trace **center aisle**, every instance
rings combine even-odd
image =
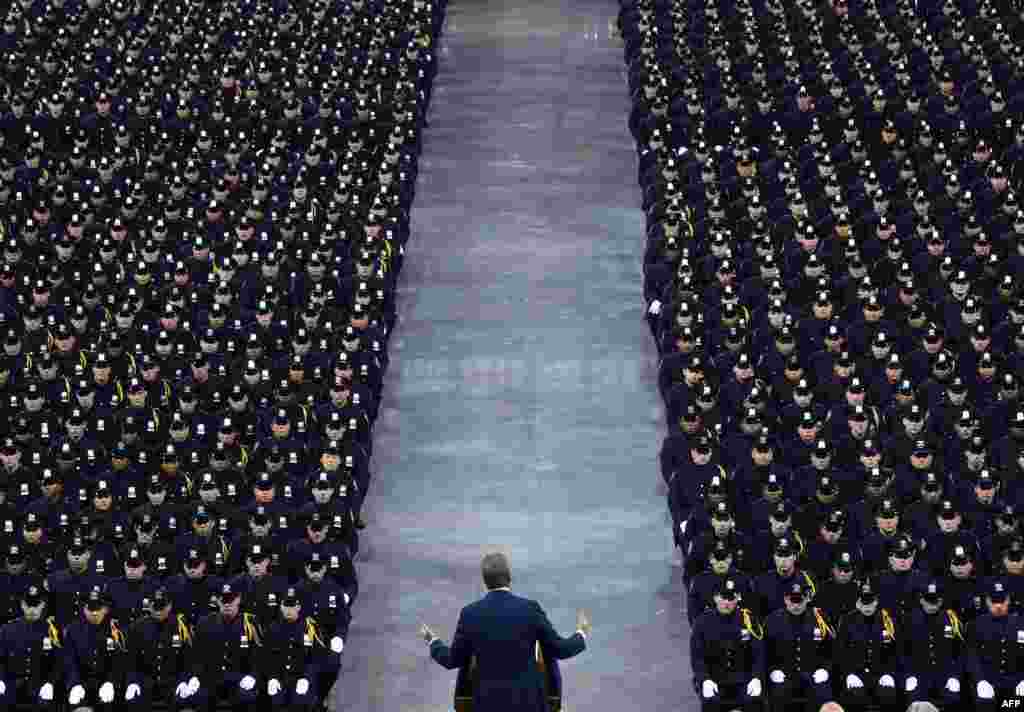
[[[361,588],[334,707],[344,711],[435,712],[450,709],[454,675],[434,664],[416,630],[423,621],[449,640],[461,607],[480,595],[479,559],[487,547],[500,547],[510,554],[516,592],[540,600],[559,632],[571,634],[578,605],[590,609],[595,627],[585,654],[563,666],[567,712],[634,709],[662,712],[693,703],[678,567],[674,566],[656,455],[665,429],[656,384],[656,352],[642,317],[641,268],[644,223],[640,211],[621,42],[608,34],[618,8],[614,0],[528,0],[524,3],[451,1],[412,220],[413,230],[399,288],[399,319],[376,435],[374,471],[358,568]]]

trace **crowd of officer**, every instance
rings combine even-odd
[[[676,544],[683,553],[695,688],[706,711],[765,704],[776,710],[839,700],[847,710],[902,709],[911,701],[989,710],[1024,691],[1024,552],[1020,519],[1024,496],[1024,206],[1016,194],[1024,174],[1024,17],[1020,3],[968,0],[623,0],[619,23],[625,42],[647,231],[644,272],[647,318],[660,352],[659,385],[669,422],[660,458]]]
[[[14,0],[0,8],[0,529],[0,709],[240,709],[249,704],[295,711],[319,708],[336,680],[358,589],[355,566],[372,442],[395,311],[396,278],[402,262],[444,7],[441,0],[183,0]]]

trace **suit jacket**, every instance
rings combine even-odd
[[[500,590],[490,592],[483,598],[462,609],[451,647],[436,639],[430,646],[431,658],[447,669],[466,668],[475,655],[477,663],[477,683],[474,693],[474,709],[492,712],[547,712],[543,677],[537,667],[535,654],[536,644],[540,644],[546,660],[568,659],[585,650],[585,640],[579,633],[567,638],[560,637],[537,602]]]

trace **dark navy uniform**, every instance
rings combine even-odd
[[[1024,679],[1024,617],[1014,614],[995,616],[991,612],[977,618],[968,628],[967,671],[975,686],[972,696],[978,709],[994,709],[998,700],[1014,696],[1017,688]],[[998,601],[992,596],[1001,596],[1004,602],[1007,594],[1001,583],[995,582],[988,592],[990,601]],[[982,682],[987,683],[992,690],[983,689]]]
[[[200,680],[200,690],[188,701],[196,707],[202,709],[218,700],[227,703],[233,710],[240,710],[256,701],[264,688],[259,682],[257,664],[259,653],[260,636],[254,619],[248,614],[240,613],[231,620],[225,619],[222,613],[216,612],[202,619],[196,627],[191,655],[190,672]],[[224,598],[239,595],[226,583],[219,594]],[[246,677],[254,678],[254,685],[249,689],[244,689],[241,684]]]
[[[900,654],[896,636],[897,632],[890,612],[880,607],[871,615],[866,617],[859,609],[849,613],[839,623],[835,659],[836,687],[845,708],[849,710],[862,710],[872,701],[888,708],[899,700],[899,694],[895,685],[899,674]],[[878,602],[877,588],[871,582],[860,586],[859,602],[869,605]]]
[[[337,676],[340,668],[340,657],[343,650],[352,616],[345,592],[337,582],[326,575],[327,567],[317,554],[313,553],[307,565],[307,579],[299,584],[296,589],[303,611],[319,630],[322,640],[327,642],[326,648],[316,648],[318,678],[317,692],[326,695]]]
[[[43,617],[32,622],[23,617],[0,627],[0,678],[6,686],[6,691],[0,697],[0,708],[6,709],[17,704],[30,705],[35,709],[46,711],[54,710],[64,700],[63,671],[61,656],[62,637],[53,621]],[[22,598],[30,605],[40,605],[44,601],[41,589],[34,587]],[[44,693],[43,685],[50,685]]]
[[[903,681],[903,689],[907,696],[906,701],[927,700],[946,709],[952,709],[961,699],[961,686],[966,683],[965,676],[966,649],[961,620],[953,609],[942,607],[942,586],[931,581],[920,594],[936,607],[934,612],[925,611],[920,604],[905,618],[902,629],[906,633],[901,637]]]
[[[734,612],[724,615],[717,610],[706,613],[698,619],[691,636],[690,647],[695,686],[705,712],[724,710],[749,703],[748,684],[754,679],[764,681],[763,670],[756,666],[764,658],[761,650],[763,634],[749,610],[737,608]],[[734,582],[728,579],[720,588],[720,593],[729,590],[733,600],[737,595]]]
[[[66,630],[64,645],[62,649],[65,668],[65,680],[72,708],[78,706],[71,696],[75,694],[77,688],[83,691],[82,703],[91,706],[101,705],[101,689],[109,682],[113,687],[114,699],[120,699],[124,694],[126,677],[130,663],[128,643],[124,634],[109,616],[102,623],[94,624],[83,618],[72,623]],[[109,602],[101,591],[95,590],[88,597],[86,604],[89,608],[109,606]]]
[[[268,698],[273,706],[281,705],[297,712],[306,712],[314,707],[318,700],[318,657],[314,648],[324,649],[326,645],[313,621],[298,616],[293,622],[283,618],[269,627],[264,636],[258,663],[261,679],[267,681]],[[293,593],[285,596],[284,605],[298,606],[298,600]]]
[[[147,602],[157,611],[167,609],[167,618],[161,621],[151,613],[133,623],[129,633],[132,646],[131,662],[127,676],[127,685],[139,685],[140,693],[124,705],[125,710],[149,710],[154,702],[163,702],[175,710],[182,706],[182,700],[177,699],[176,690],[192,676],[188,666],[189,658],[192,653],[192,630],[183,614],[174,613],[169,598],[163,590],[158,590]]]
[[[763,650],[765,658],[763,669],[767,671],[767,696],[770,704],[785,704],[793,698],[809,698],[819,706],[831,698],[831,658],[835,636],[835,632],[820,609],[806,607],[802,613],[796,614],[786,609],[774,611],[765,621]],[[806,601],[806,586],[796,582],[786,597],[796,601]]]

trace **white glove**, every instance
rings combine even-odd
[[[178,684],[176,688],[176,696],[180,699],[184,700],[189,698],[192,694],[191,690],[187,684],[183,682]]]
[[[85,696],[85,688],[81,685],[76,685],[70,690],[69,697],[69,702],[73,707],[81,703]]]
[[[199,691],[200,685],[200,680],[194,676],[190,678],[187,684],[189,695],[192,695]]]
[[[959,679],[953,678],[949,678],[946,683],[945,689],[954,694],[959,693],[961,688]]]
[[[718,686],[713,680],[704,680],[702,687],[702,691],[704,699],[709,699],[715,696],[718,691]]]
[[[776,684],[780,684],[784,682],[785,678],[785,674],[780,670],[775,670],[770,673],[770,680]]]
[[[296,694],[301,695],[305,695],[309,690],[309,680],[305,678],[302,678],[297,681],[295,690]]]
[[[977,683],[977,694],[980,699],[994,699],[995,691],[992,685],[988,681],[982,680]]]
[[[53,700],[54,692],[54,688],[53,683],[47,682],[40,688],[39,695],[40,699],[48,702]]]
[[[762,687],[761,682],[758,678],[753,678],[748,684],[746,689],[748,696],[753,697],[760,697],[762,693]]]
[[[344,599],[345,604],[347,605],[350,603],[351,599],[350,595],[347,593],[343,593]]]
[[[821,684],[827,682],[829,679],[829,672],[824,669],[817,669],[813,674],[813,680],[815,684]]]
[[[131,701],[141,693],[141,689],[139,685],[134,683],[127,686],[125,697],[126,701]]]
[[[1019,697],[1024,695],[1024,681],[1023,681],[1017,685],[1015,689],[1015,694]]]
[[[648,315],[656,316],[660,314],[662,306],[662,303],[658,300],[654,300],[650,305],[648,311]]]
[[[4,681],[0,680],[0,696],[4,695],[6,692],[6,684]]]
[[[330,644],[330,648],[333,653],[337,654],[341,654],[344,647],[344,643],[341,637],[336,636],[331,639]]]
[[[906,679],[905,684],[905,692],[911,692],[915,691],[918,685],[918,681],[916,677],[911,676]]]
[[[245,691],[249,691],[253,689],[256,682],[254,677],[250,675],[247,675],[241,679],[240,684],[240,688]]]
[[[114,687],[111,682],[106,682],[99,688],[99,696],[102,702],[107,704],[111,703],[114,699],[115,694]]]
[[[895,682],[894,678],[890,675],[887,674],[880,677],[879,682],[880,686],[885,687],[891,688],[895,686]]]
[[[275,679],[268,680],[267,691],[268,695],[274,696],[280,693],[281,689],[281,685],[279,681]]]
[[[853,689],[862,688],[863,684],[862,680],[856,675],[851,674],[846,677],[846,684],[848,688]]]
[[[685,535],[687,527],[688,521],[689,520],[685,520],[680,523],[680,528],[681,534]]]

